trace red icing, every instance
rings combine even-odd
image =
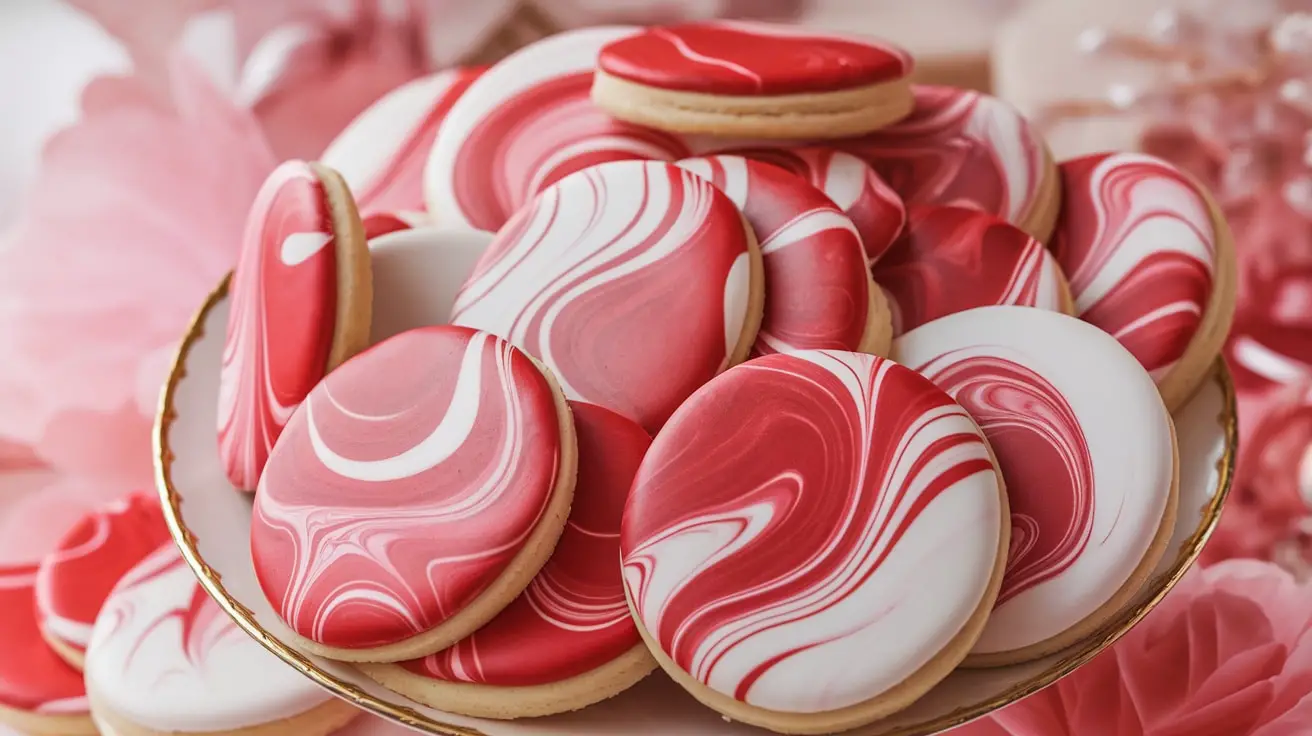
[[[41,563],[36,585],[38,611],[46,632],[76,650],[84,650],[90,638],[90,629],[105,600],[119,579],[139,562],[170,539],[157,497],[134,494],[107,508],[88,514],[66,533],[57,546]]]
[[[36,565],[0,566],[0,654],[0,706],[21,711],[46,715],[74,715],[88,712],[82,675],[63,661],[42,639],[36,614],[35,595]]]
[[[618,414],[594,405],[572,402],[578,444],[579,462],[577,485],[569,522],[549,561],[524,593],[481,630],[449,649],[402,665],[411,672],[440,680],[499,686],[530,686],[556,682],[594,670],[634,648],[641,641],[628,611],[618,563],[620,520],[631,482],[651,440],[641,427]]]
[[[305,162],[293,161],[282,164],[267,180],[251,210],[231,290],[231,309],[220,377],[219,447],[228,476],[239,489],[254,489],[269,452],[293,410],[324,375],[335,325],[337,266],[332,222],[324,186]]]
[[[912,70],[912,59],[906,51],[876,39],[825,33],[786,26],[743,22],[703,22],[653,28],[639,34],[610,43],[599,53],[598,68],[607,74],[644,85],[673,90],[723,95],[773,95],[826,92],[889,82],[903,78]]]
[[[262,589],[274,607],[298,634],[332,647],[371,648],[398,642],[435,628],[469,604],[505,571],[537,524],[553,493],[561,449],[555,397],[545,377],[526,355],[494,336],[456,327],[436,327],[401,333],[346,362],[316,387],[293,418],[271,456],[256,496],[252,533],[252,558]]]

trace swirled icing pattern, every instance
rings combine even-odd
[[[64,662],[42,639],[36,614],[35,597],[36,565],[0,566],[0,655],[0,707],[42,715],[76,715],[89,712],[82,675]]]
[[[1068,277],[1079,316],[1116,337],[1159,382],[1167,375],[1183,355],[1202,322],[1212,295],[1217,236],[1209,204],[1203,194],[1176,168],[1162,160],[1141,154],[1101,153],[1061,163],[1064,192],[1063,207],[1052,249]]]
[[[502,335],[549,366],[569,398],[602,405],[635,420],[654,434],[684,398],[725,368],[743,332],[750,303],[751,273],[748,236],[739,213],[731,201],[702,178],[668,163],[627,161],[604,164],[572,175],[546,190],[504,226],[456,297],[451,322]]]
[[[1043,139],[1015,109],[999,99],[975,91],[944,87],[919,85],[914,87],[916,105],[912,114],[903,121],[862,137],[838,141],[833,144],[868,161],[908,205],[927,204],[963,206],[994,214],[1014,224],[1023,224],[1036,215],[1043,178],[1049,175]]]
[[[974,651],[992,653],[1017,650],[1056,637],[1094,613],[1121,588],[1148,553],[1168,503],[1174,471],[1172,435],[1167,415],[1154,383],[1133,357],[1102,331],[1066,314],[1002,305],[976,309],[935,320],[895,340],[892,352],[897,361],[916,369],[954,397],[979,423],[995,454],[1010,503],[1012,530],[1008,561],[999,600]]]
[[[718,693],[770,710],[807,713],[838,709],[872,699],[919,670],[955,636],[980,605],[998,556],[1001,510],[998,479],[981,433],[962,408],[922,376],[891,361],[856,353],[803,351],[766,356],[731,369],[695,394],[658,435],[641,466],[625,511],[621,540],[625,581],[639,622],[679,668]]]
[[[734,21],[688,23],[656,28],[612,42],[600,51],[597,67],[607,74],[641,84],[666,89],[720,95],[772,95],[827,92],[888,82],[904,78],[914,66],[908,52],[878,39],[801,29],[775,24]]]
[[[808,180],[814,186],[822,190],[852,221],[860,235],[869,260],[874,263],[886,252],[906,224],[906,209],[901,199],[879,176],[870,165],[853,155],[830,148],[813,146],[792,148],[758,148],[729,151],[746,157],[780,166]]]
[[[536,526],[554,491],[562,444],[554,395],[545,377],[526,355],[492,335],[462,328],[444,327],[408,331],[377,345],[342,365],[314,389],[290,422],[269,463],[256,495],[251,541],[254,566],[265,595],[287,623],[302,636],[335,648],[371,648],[399,642],[434,628],[465,607],[505,571]]]
[[[401,665],[414,674],[439,680],[498,686],[532,686],[557,682],[589,672],[621,656],[642,643],[627,608],[618,563],[620,522],[629,487],[651,439],[639,425],[613,412],[590,404],[571,402],[578,442],[579,466],[574,501],[567,526],[553,554],[526,591],[488,624],[450,649]]]
[[[282,662],[239,629],[202,588],[171,541],[141,561],[115,587],[98,618],[87,654],[86,680],[99,699],[115,713],[145,729],[170,733],[227,732],[298,716],[328,701],[332,696]]]
[[[690,154],[680,137],[613,119],[591,102],[590,93],[597,53],[605,44],[638,31],[632,27],[599,27],[561,33],[528,46],[499,62],[469,87],[452,108],[438,133],[425,173],[425,188],[429,213],[443,223],[494,231],[545,187],[574,172],[603,162],[630,159],[674,160]]]
[[[751,354],[760,355],[803,348],[857,350],[865,336],[869,311],[870,286],[861,239],[852,222],[823,193],[804,180],[778,167],[731,154],[681,160],[676,164],[715,184],[738,207],[754,230],[763,255],[766,297],[764,318]]]
[[[250,212],[231,289],[231,306],[220,376],[218,423],[219,451],[229,478],[238,489],[254,490],[269,453],[294,409],[325,373],[335,325],[337,266],[333,230],[325,188],[306,162],[292,160],[276,169],[262,187]]]
[[[996,305],[1021,305],[1059,311],[1064,307],[1060,270],[1053,255],[1039,242],[1021,230],[996,217],[978,211],[955,207],[912,207],[905,232],[871,271],[876,283],[885,290],[893,316],[894,334],[899,334],[937,318],[976,307]]]
[[[36,601],[43,632],[77,651],[85,650],[97,615],[110,591],[124,574],[170,538],[158,500],[152,496],[133,494],[83,517],[59,541],[55,550],[42,560],[36,582]]]

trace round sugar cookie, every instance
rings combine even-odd
[[[1137,593],[1164,553],[1174,525],[1178,491],[1178,461],[1171,420],[1150,377],[1130,354],[1107,334],[1069,315],[1001,305],[971,310],[939,319],[907,333],[894,342],[894,359],[924,375],[958,401],[978,422],[992,448],[1007,489],[1012,531],[1009,560],[996,606],[967,664],[982,666],[1010,664],[1046,656],[1084,639]]]
[[[320,161],[340,172],[353,193],[366,224],[371,215],[383,213],[412,213],[424,211],[423,170],[440,126],[455,102],[482,72],[483,68],[458,69],[444,71],[406,83],[380,98],[352,121],[325,149]]]
[[[734,203],[753,230],[762,254],[765,286],[765,304],[761,327],[751,351],[752,356],[801,349],[836,349],[886,355],[891,339],[889,309],[870,277],[861,238],[853,223],[825,194],[802,178],[773,165],[735,155],[716,155],[681,160],[675,164],[710,181]]]
[[[204,590],[171,541],[141,561],[114,587],[96,623],[86,657],[86,683],[94,716],[103,736],[171,736],[175,734],[295,734],[299,736],[321,736],[335,731],[361,712],[352,705],[335,697],[275,657],[241,629]]]
[[[36,602],[42,635],[54,650],[73,666],[80,669],[95,620],[108,594],[123,575],[170,538],[158,498],[141,494],[133,494],[86,514],[58,542],[54,550],[41,560],[36,581]]]
[[[494,232],[544,188],[574,172],[603,162],[632,159],[674,160],[691,154],[684,141],[674,135],[617,120],[593,104],[589,96],[597,54],[608,42],[636,33],[636,26],[606,26],[567,31],[530,44],[498,62],[470,86],[450,110],[436,138],[424,175],[426,200],[430,215],[443,226],[468,226]]]
[[[765,356],[729,370],[702,388],[684,404],[656,438],[641,465],[624,513],[620,547],[627,594],[641,632],[662,667],[697,699],[730,718],[786,733],[831,733],[863,725],[906,707],[950,673],[973,646],[997,595],[1009,542],[1005,493],[981,431],[961,406],[927,380],[893,361],[858,353],[801,351]]]
[[[341,661],[386,662],[421,657],[454,644],[490,620],[524,590],[551,553],[564,528],[575,481],[575,445],[570,413],[553,380],[527,355],[492,334],[447,326],[411,330],[380,343],[339,367],[311,392],[275,447],[256,495],[251,534],[252,563],[264,594],[288,625],[301,648]]]
[[[760,326],[764,296],[761,256],[753,234],[734,204],[708,181],[670,163],[650,161],[622,161],[599,165],[571,175],[547,189],[502,228],[458,294],[450,322],[500,334],[549,366],[569,398],[607,407],[633,419],[653,435],[683,400],[712,377],[746,358]]]
[[[380,211],[362,217],[362,222],[364,235],[371,247],[374,240],[383,236],[398,232],[424,227],[431,226],[431,220],[423,212],[391,211]]]
[[[938,318],[973,308],[997,305],[1017,305],[1070,313],[1073,309],[1069,288],[1055,258],[1040,242],[1018,228],[997,217],[979,211],[958,207],[911,207],[906,230],[885,256],[872,269],[874,280],[885,293],[891,311],[894,335],[899,335]]]
[[[599,53],[592,95],[597,104],[618,118],[661,129],[685,133],[768,138],[833,138],[863,134],[894,123],[910,114],[913,104],[909,76],[914,65],[909,53],[880,39],[758,22],[709,21],[650,28],[609,43]]]
[[[219,454],[231,483],[240,490],[254,491],[269,453],[295,408],[322,376],[368,344],[372,299],[368,252],[363,226],[346,184],[338,174],[318,164],[288,160],[269,176],[252,205],[231,287],[231,306],[221,366],[218,419]]]
[[[1046,243],[1053,230],[1060,203],[1060,178],[1042,135],[1008,103],[981,92],[948,87],[918,85],[914,88],[915,110],[902,122],[867,136],[833,142],[835,146],[866,159],[908,205],[952,205],[968,207],[997,215]]]
[[[877,262],[892,244],[905,225],[906,209],[901,199],[866,162],[848,153],[827,147],[808,146],[792,148],[758,148],[727,151],[784,168],[806,179],[815,187],[822,190],[851,220],[860,236],[870,263]]]
[[[62,659],[43,639],[37,617],[35,599],[37,565],[0,565],[0,724],[36,736],[94,736],[96,730],[91,720],[82,675]]]
[[[638,424],[604,408],[571,401],[579,455],[577,483],[569,520],[554,553],[524,593],[489,623],[449,649],[401,664],[359,665],[366,674],[393,691],[440,710],[479,717],[504,719],[548,715],[582,708],[618,694],[648,675],[657,666],[638,634],[626,604],[618,559],[621,518],[632,480],[652,440]]]
[[[1162,159],[1135,153],[1100,153],[1063,162],[1060,168],[1064,192],[1061,219],[1051,247],[1069,280],[1078,316],[1115,336],[1154,377],[1169,411],[1181,406],[1205,378],[1222,347],[1234,316],[1237,282],[1234,246],[1227,225],[1212,199],[1188,176]]]

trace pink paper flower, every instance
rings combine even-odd
[[[1191,572],[1146,619],[1109,650],[1058,683],[983,720],[951,732],[956,736],[1291,736],[1312,732],[1312,587],[1298,583],[1285,571],[1271,563],[1234,560]]]

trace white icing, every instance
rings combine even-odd
[[[870,167],[863,161],[848,153],[835,151],[831,155],[824,172],[823,191],[840,209],[846,212],[856,203],[863,193]]]
[[[289,234],[281,244],[279,256],[283,264],[289,266],[299,265],[320,251],[326,245],[333,240],[333,235],[329,233],[317,232],[302,232]]]
[[[741,340],[743,328],[748,313],[744,306],[750,299],[751,258],[749,254],[745,252],[737,257],[727,276],[724,292],[724,315],[726,350],[726,364]]]
[[[1002,162],[1002,172],[1006,179],[1007,205],[1005,219],[1013,223],[1020,222],[1031,204],[1030,193],[1037,189],[1035,178],[1041,174],[1034,170],[1030,160],[1030,153],[1034,145],[1034,136],[1028,129],[1029,123],[1008,104],[991,95],[961,95],[954,104],[975,104],[964,131],[967,137],[988,142],[995,154]]]

